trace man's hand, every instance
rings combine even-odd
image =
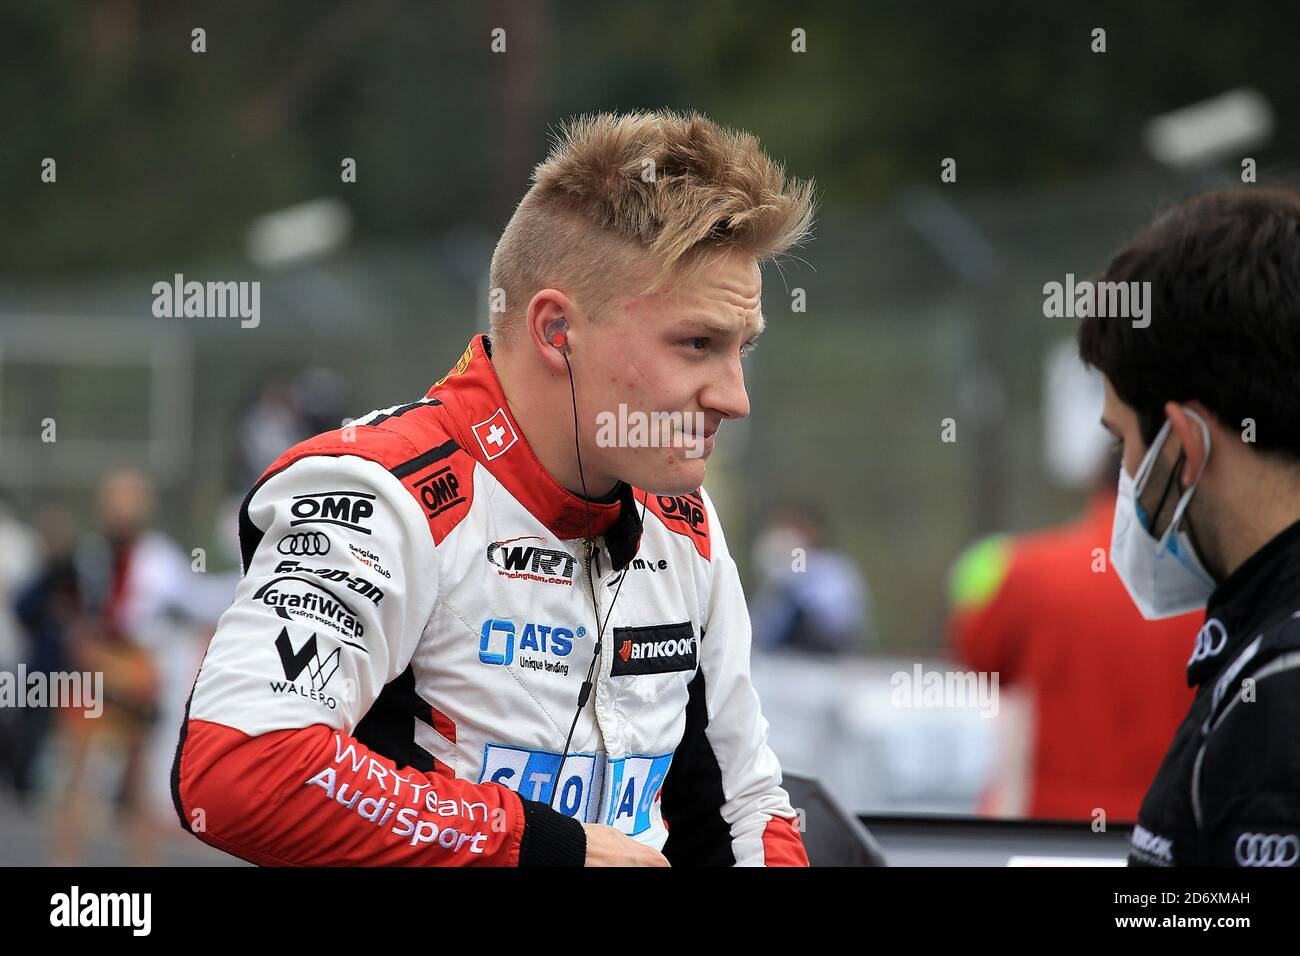
[[[605,825],[584,823],[587,840],[586,867],[609,866],[637,866],[666,867],[670,865],[664,855],[653,848],[640,843],[611,827]]]

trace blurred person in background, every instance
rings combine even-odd
[[[320,432],[342,425],[348,394],[346,379],[335,370],[323,367],[308,367],[292,375],[282,372],[272,373],[264,380],[255,397],[238,416],[236,469],[233,482],[235,487],[244,488],[256,481],[267,466],[286,448]]]
[[[1103,398],[1101,376],[1084,368],[1071,341],[1048,356],[1044,390],[1046,470],[1060,484],[1089,491],[1085,513],[1069,524],[1020,535],[996,535],[972,544],[958,559],[951,573],[949,637],[952,653],[966,668],[998,674],[1001,689],[1025,692],[1024,726],[1003,728],[999,765],[976,810],[989,815],[1092,820],[1100,809],[1110,820],[1133,821],[1167,745],[1192,698],[1182,669],[1192,648],[1200,621],[1191,613],[1161,621],[1147,621],[1138,613],[1107,557],[1116,503],[1115,474],[1119,457],[1098,421]]]
[[[0,492],[0,671],[16,672],[17,665],[27,659],[24,636],[14,608],[15,601],[38,567],[37,548],[34,535],[18,517],[15,509],[6,495]],[[27,778],[31,756],[27,730],[29,708],[0,708],[0,781],[10,782],[21,796],[28,788]]]
[[[185,606],[191,566],[173,541],[149,527],[154,507],[154,488],[148,476],[130,468],[110,472],[100,483],[97,496],[99,532],[81,541],[77,555],[77,579],[82,600],[81,612],[69,630],[68,659],[73,670],[103,674],[104,713],[96,718],[74,709],[61,710],[66,763],[63,799],[53,839],[55,861],[71,866],[81,861],[85,831],[98,815],[98,754],[109,750],[120,762],[116,802],[127,836],[132,862],[138,865],[156,864],[156,808],[149,799],[149,749],[163,694],[160,659],[176,636],[174,609]]]
[[[754,566],[762,578],[751,609],[754,648],[762,650],[790,650],[814,653],[860,653],[875,640],[874,629],[871,625],[870,594],[861,571],[850,557],[826,543],[826,523],[818,510],[809,504],[795,504],[773,510],[753,546]]]
[[[25,661],[27,673],[57,674],[67,671],[67,634],[80,614],[82,601],[75,558],[76,524],[74,516],[62,507],[48,507],[38,517],[38,528],[43,548],[42,562],[34,578],[15,595],[14,610],[26,638]],[[22,709],[19,723],[21,748],[15,766],[15,788],[23,802],[43,788],[44,781],[37,778],[47,739],[53,727],[55,710],[51,707]]]
[[[1130,864],[1163,866],[1218,865],[1295,868],[1300,860],[1300,194],[1250,187],[1199,196],[1168,209],[1110,260],[1101,281],[1149,284],[1145,322],[1110,313],[1084,317],[1077,334],[1082,358],[1105,375],[1104,425],[1123,446],[1110,558],[1135,604],[1148,618],[1165,618],[1205,607],[1205,617],[1184,671],[1196,694],[1141,805],[1130,843]],[[1127,654],[1114,663],[1116,675],[1133,666]]]

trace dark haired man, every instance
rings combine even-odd
[[[1300,861],[1300,538],[1300,197],[1287,192],[1262,190],[1208,194],[1180,204],[1157,219],[1114,257],[1102,277],[1104,282],[1149,283],[1149,316],[1139,323],[1116,315],[1086,317],[1078,333],[1081,356],[1106,375],[1103,421],[1123,450],[1110,558],[1138,607],[1150,619],[1208,607],[1188,663],[1188,682],[1198,691],[1142,804],[1131,844],[1130,864],[1296,866]]]

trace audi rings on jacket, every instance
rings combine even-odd
[[[330,542],[326,534],[319,532],[297,532],[286,535],[278,542],[277,549],[281,554],[299,556],[318,556],[328,554],[330,549]]]
[[[1208,619],[1198,632],[1193,652],[1188,662],[1189,666],[1218,654],[1226,647],[1228,636],[1225,626],[1216,618]]]
[[[1246,832],[1239,835],[1235,848],[1235,857],[1238,865],[1245,867],[1294,867],[1300,859],[1300,836],[1293,834],[1286,835],[1253,833]]]

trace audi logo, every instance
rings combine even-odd
[[[1217,618],[1208,619],[1197,634],[1194,650],[1188,663],[1190,665],[1217,655],[1225,648],[1228,639],[1228,635],[1224,626]]]
[[[1251,833],[1241,833],[1236,843],[1235,856],[1238,865],[1245,867],[1294,867],[1300,859],[1300,837],[1294,834],[1283,835]]]
[[[330,543],[328,537],[322,532],[300,532],[287,535],[278,542],[277,550],[282,554],[300,556],[316,556],[328,554],[330,549]]]

